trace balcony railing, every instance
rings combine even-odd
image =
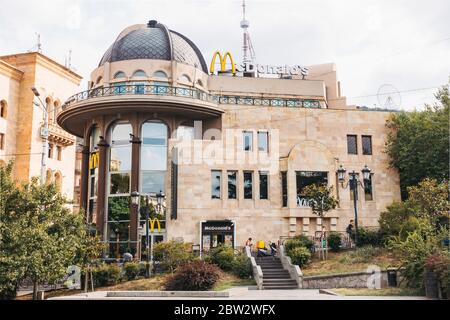
[[[76,103],[95,98],[125,95],[131,95],[144,96],[148,95],[155,96],[170,96],[188,98],[218,104],[241,105],[272,107],[310,108],[320,108],[320,101],[312,99],[290,98],[281,98],[273,97],[269,98],[241,96],[227,95],[217,95],[209,94],[195,88],[177,87],[161,84],[134,84],[125,83],[123,84],[116,84],[106,87],[100,87],[81,92],[69,98],[62,107],[62,111],[74,103]]]
[[[70,134],[58,126],[53,124],[49,124],[48,127],[48,132],[49,136],[48,137],[49,141],[65,146],[69,146],[74,144],[76,140],[74,136]]]

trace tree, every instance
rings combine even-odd
[[[11,177],[12,163],[5,168],[0,167],[0,292],[0,296],[7,298],[14,297],[19,283],[25,279],[30,279],[33,283],[33,298],[37,299],[37,291],[39,284],[44,283],[53,284],[63,279],[69,266],[79,262],[83,264],[88,262],[94,254],[90,252],[92,243],[82,213],[72,214],[66,206],[67,200],[57,191],[57,187],[53,184],[40,185],[36,177],[30,182],[17,187]]]
[[[194,255],[190,252],[190,248],[189,244],[177,241],[173,241],[163,242],[159,243],[154,246],[154,252],[155,260],[160,261],[163,267],[168,269],[173,275],[173,273],[177,267],[194,259]]]
[[[402,195],[403,200],[407,198],[407,187],[416,185],[425,178],[429,177],[441,181],[449,179],[449,110],[450,104],[449,91],[449,87],[442,87],[435,96],[439,100],[440,104],[436,104],[432,106],[427,105],[424,111],[400,112],[392,115],[385,126],[390,130],[387,140],[385,150],[390,157],[390,166],[399,170]]]
[[[312,209],[313,213],[317,215],[322,219],[327,212],[333,209],[335,209],[338,204],[338,200],[335,199],[333,195],[333,187],[327,187],[326,185],[318,184],[312,184],[305,187],[303,191],[305,197],[309,199],[309,205]]]

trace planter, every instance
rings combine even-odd
[[[434,272],[426,271],[425,274],[425,287],[426,297],[432,299],[439,299],[439,286],[438,275]]]

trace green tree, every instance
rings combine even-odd
[[[178,266],[182,265],[190,261],[194,260],[194,256],[190,251],[190,245],[186,243],[181,242],[171,240],[173,241],[163,242],[159,243],[154,246],[154,254],[155,260],[160,261],[163,267],[168,269],[172,274]]]
[[[385,150],[390,157],[390,163],[391,167],[398,169],[400,177],[402,196],[403,200],[408,196],[407,187],[416,185],[425,178],[433,178],[439,181],[448,180],[449,176],[449,108],[450,104],[449,91],[449,87],[442,87],[435,96],[441,102],[432,106],[427,105],[424,111],[400,112],[392,115],[386,125],[390,130],[387,140]]]
[[[305,187],[303,191],[305,197],[309,198],[309,204],[312,209],[312,212],[322,218],[323,218],[326,213],[327,212],[333,209],[335,209],[338,204],[338,200],[335,199],[333,195],[333,187],[327,187],[326,185],[318,184],[312,184]]]

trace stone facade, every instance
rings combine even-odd
[[[7,107],[6,117],[0,118],[0,133],[4,133],[5,139],[4,148],[0,152],[0,162],[14,161],[14,177],[20,181],[28,181],[31,177],[40,177],[42,148],[42,142],[40,131],[43,124],[43,111],[32,103],[37,100],[30,89],[35,86],[40,94],[41,100],[46,103],[49,110],[49,143],[52,147],[51,156],[47,160],[47,179],[53,180],[60,186],[63,194],[73,200],[75,141],[75,137],[60,128],[56,122],[56,116],[63,102],[72,94],[76,92],[81,80],[80,76],[49,58],[37,52],[0,56],[0,99]]]

